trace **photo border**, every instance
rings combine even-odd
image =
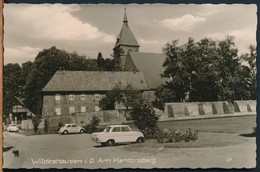
[[[260,2],[257,0],[0,0],[1,15],[1,19],[0,21],[1,25],[0,29],[1,33],[1,39],[0,44],[2,48],[0,50],[0,66],[1,64],[0,73],[0,85],[1,89],[0,94],[0,107],[1,105],[0,112],[1,117],[0,120],[1,124],[0,131],[2,134],[0,135],[1,143],[2,148],[3,146],[3,87],[3,82],[4,50],[3,43],[4,39],[3,36],[4,32],[3,27],[4,22],[3,13],[4,4],[15,3],[28,3],[33,4],[52,3],[56,3],[69,4],[74,3],[78,4],[82,3],[97,4],[101,3],[110,4],[132,4],[130,3],[142,4],[146,3],[153,4],[159,3],[168,4],[206,4],[204,3],[213,4],[257,4],[257,26],[256,37],[257,51],[260,52],[260,49],[258,45],[258,40],[260,40],[260,35],[258,31],[260,26],[259,25],[259,13],[258,9],[260,6]],[[214,168],[204,169],[199,168],[195,169],[191,169],[187,168],[177,169],[173,168],[169,169],[151,169],[148,171],[171,171],[174,169],[174,171],[212,171],[216,172],[223,171],[260,171],[259,162],[259,157],[258,159],[259,152],[258,145],[260,145],[259,134],[260,136],[260,130],[258,126],[257,131],[256,142],[257,146],[256,151],[257,158],[256,159],[256,168],[250,169],[219,169]],[[17,169],[3,169],[3,157],[2,155],[0,158],[1,167],[1,171],[94,171],[89,169]],[[259,94],[259,74],[257,71],[257,88],[256,92],[257,96],[257,105],[260,101],[258,98]],[[124,169],[118,169],[121,171],[143,171],[148,169],[128,169],[122,168]],[[256,62],[258,72],[260,65],[259,58],[259,54],[257,53],[257,57]],[[102,171],[119,171],[116,169],[102,169]],[[256,114],[256,120],[257,126],[260,122],[259,118]],[[260,106],[257,106],[257,114],[259,113]],[[3,155],[3,148],[0,150],[1,154]],[[101,171],[101,169],[96,169],[95,171]]]

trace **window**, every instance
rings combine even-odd
[[[131,130],[127,127],[122,127],[122,132],[129,132]]]
[[[80,96],[80,100],[86,100],[86,95],[85,94],[81,94]]]
[[[98,101],[99,101],[101,97],[100,98],[100,94],[95,94],[94,97],[95,100]]]
[[[82,113],[86,112],[86,106],[81,106],[81,111]]]
[[[75,108],[73,107],[69,107],[69,113],[75,113]]]
[[[100,107],[99,106],[95,106],[95,112],[100,111]]]
[[[61,115],[61,108],[55,108],[55,111],[56,115]]]
[[[56,101],[60,101],[60,94],[56,94],[55,97],[55,99]]]
[[[74,95],[69,95],[69,100],[74,100]]]
[[[114,128],[113,128],[112,132],[120,132],[120,127],[116,127]]]

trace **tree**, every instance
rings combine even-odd
[[[121,66],[120,61],[121,57],[125,55],[125,53],[123,49],[121,48],[116,48],[118,49],[114,49],[114,53],[110,55],[113,57],[113,61],[115,65],[114,68],[116,71],[120,71],[121,69],[121,68],[120,64]]]
[[[149,132],[149,134],[154,133],[157,128],[157,124],[158,118],[156,115],[152,105],[143,98],[141,92],[135,89],[130,85],[128,85],[125,87],[121,87],[117,85],[114,89],[108,92],[105,97],[101,100],[100,105],[101,106],[103,110],[109,110],[114,109],[114,104],[116,103],[120,103],[126,107],[125,111],[128,112],[130,111],[130,115],[135,124],[140,130],[144,130],[145,133]],[[109,109],[104,109],[104,107],[109,107]]]
[[[128,111],[129,107],[135,102],[133,101],[138,101],[142,96],[141,92],[135,89],[130,85],[128,85],[125,87],[121,87],[120,85],[116,85],[112,90],[107,92],[105,96],[100,102],[99,106],[104,110],[114,110],[115,108],[115,103],[122,104],[127,109],[124,111]]]
[[[153,108],[152,105],[143,99],[139,99],[139,101],[137,102],[133,102],[132,106],[131,115],[132,120],[134,120],[134,124],[139,128],[137,129],[149,131],[154,133],[157,128],[157,125],[158,117],[157,117]]]
[[[102,53],[100,52],[99,51],[97,59],[97,63],[99,68],[102,69],[104,64],[104,58],[102,57]]]
[[[65,51],[57,49],[56,47],[52,47],[49,49],[45,49],[39,53],[36,57],[34,61],[30,66],[30,73],[27,75],[25,89],[25,104],[33,113],[37,114],[41,114],[42,99],[41,92],[44,87],[49,81],[56,71],[60,69],[69,70],[94,71],[99,69],[97,65],[97,61],[94,59],[88,59],[84,56],[81,56],[75,53],[69,53]]]
[[[24,82],[21,76],[21,67],[17,63],[15,64],[8,64],[4,66],[3,76],[4,74],[3,83],[3,97],[4,99],[3,104],[4,114],[4,118],[8,118],[9,114],[10,113],[15,100],[15,96],[20,96],[21,92],[22,86]]]
[[[249,99],[255,100],[256,98],[256,48],[254,45],[250,45],[249,48],[249,53],[242,54],[240,57],[240,60],[243,65],[241,70],[244,81],[245,84],[247,89],[245,90],[248,90],[250,95],[248,98]]]
[[[154,101],[152,102],[154,107],[164,111],[166,109],[164,109],[166,101],[167,102],[172,102],[176,101],[176,93],[169,88],[167,88],[167,85],[162,85],[158,87],[155,91],[155,97],[156,97]]]
[[[165,69],[163,76],[171,78],[171,81],[166,82],[164,87],[169,89],[176,94],[176,101],[207,101],[228,100],[232,100],[236,99],[238,94],[242,94],[246,96],[246,92],[241,90],[246,88],[246,81],[241,79],[247,75],[245,66],[241,66],[238,56],[238,50],[234,42],[234,37],[227,36],[224,40],[219,41],[215,41],[209,38],[205,38],[197,42],[196,42],[191,38],[189,38],[187,43],[179,47],[177,39],[171,42],[173,43],[167,43],[163,49],[163,51],[167,58],[163,65]],[[253,61],[249,59],[255,59],[254,48],[251,47],[251,54],[243,55],[242,59],[247,59],[253,64]]]

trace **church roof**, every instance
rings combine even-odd
[[[107,91],[111,90],[118,84],[123,86],[124,87],[130,84],[136,89],[141,90],[147,90],[148,88],[144,77],[142,73],[140,72],[119,72],[97,71],[66,71],[58,70],[51,79],[43,89],[42,91],[45,92],[49,92],[72,91]]]
[[[123,25],[119,34],[117,37],[117,41],[114,47],[115,48],[121,45],[126,45],[139,47],[140,46],[137,41],[130,28],[128,24],[127,16],[126,14],[126,10],[125,13],[123,21]]]
[[[142,72],[146,80],[149,89],[155,89],[166,81],[166,79],[161,77],[161,75],[163,72],[163,64],[166,58],[165,54],[155,53],[133,52],[129,52],[129,53],[126,58],[126,63],[132,63],[138,72]],[[130,70],[127,65],[126,66],[124,70]]]

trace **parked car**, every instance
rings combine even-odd
[[[108,145],[106,146],[112,146],[119,143],[140,143],[145,141],[144,138],[144,134],[139,131],[132,131],[130,127],[127,125],[110,125],[106,127],[103,132],[96,133],[92,133],[92,140],[98,143],[101,143],[102,146]]]
[[[64,126],[60,128],[59,133],[62,134],[79,133],[81,134],[85,132],[84,128],[75,124],[65,124]]]
[[[7,128],[7,132],[18,132],[19,130],[19,129],[16,124],[9,124]]]

